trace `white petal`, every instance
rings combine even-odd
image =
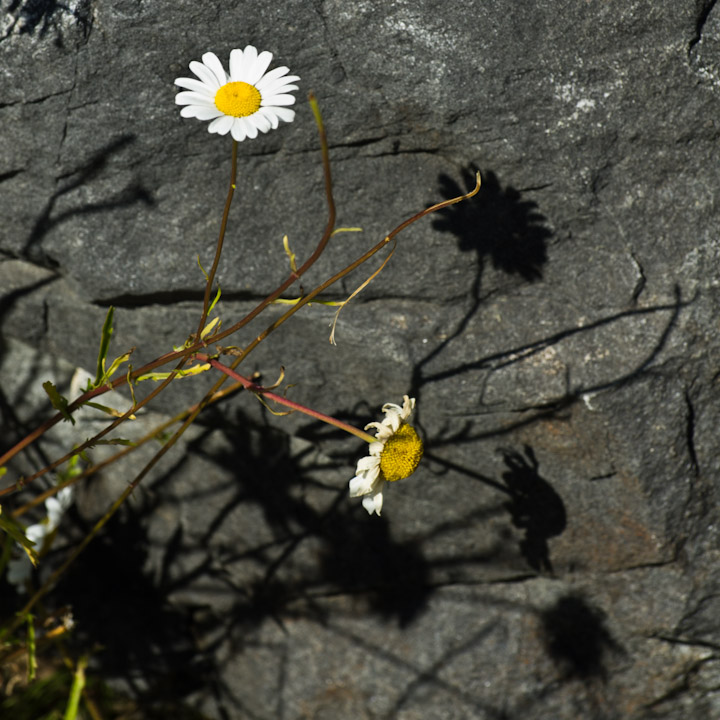
[[[207,67],[204,64],[197,61],[192,61],[189,65],[191,71],[205,84],[210,88],[215,91],[224,83],[219,83],[213,72]]]
[[[233,49],[230,54],[230,60],[229,64],[230,70],[230,79],[234,82],[239,81],[243,69],[244,61],[243,51],[239,49]]]
[[[248,73],[246,81],[251,84],[255,84],[263,75],[272,60],[273,54],[267,51],[263,51],[258,56],[252,68]]]
[[[359,474],[369,471],[371,469],[379,467],[379,458],[375,456],[370,455],[362,458],[357,462],[356,472]]]
[[[209,132],[224,135],[230,132],[234,118],[223,114],[219,117],[215,119],[209,124],[208,129]]]
[[[283,66],[275,68],[264,75],[254,86],[259,90],[261,90],[288,73],[290,68]],[[293,81],[298,78],[293,77],[291,81]]]
[[[48,518],[48,533],[53,531],[58,527],[65,509],[57,499],[53,497],[49,497],[45,502]]]
[[[398,405],[393,403],[387,403],[382,406],[382,412],[388,414],[386,413],[393,412],[399,414],[402,412],[402,408]]]
[[[379,458],[384,448],[384,442],[375,442],[370,444],[369,449],[370,454],[378,459],[379,463]]]
[[[295,116],[295,111],[286,108],[276,107],[265,108],[271,114],[275,117],[287,122],[292,122]]]
[[[367,424],[364,429],[368,429],[372,427],[376,429],[376,436],[380,442],[384,442],[390,437],[394,434],[392,428],[382,423],[375,422]]]
[[[59,491],[55,496],[60,504],[63,510],[63,512],[68,509],[71,505],[73,501],[74,496],[74,492],[73,487],[67,486]]]
[[[270,109],[261,107],[256,114],[256,116],[260,115],[267,120],[270,124],[272,129],[277,129],[279,125],[279,117]]]
[[[243,52],[243,61],[240,72],[236,79],[240,81],[251,83],[252,82],[248,79],[250,76],[258,57],[257,49],[251,45],[247,45]]]
[[[291,84],[275,87],[271,90],[266,90],[266,95],[283,94],[288,94],[292,91],[300,89],[298,85]]]
[[[173,83],[176,85],[201,94],[204,94],[213,99],[216,91],[216,90],[202,82],[202,81],[190,78],[177,78]]]
[[[216,108],[212,107],[197,105],[188,105],[190,106],[185,106],[181,109],[180,113],[182,117],[193,117],[203,121],[212,120],[223,115],[223,113]]]
[[[407,419],[412,412],[415,406],[415,399],[405,395],[403,399],[403,406],[402,410],[401,415],[403,419]]]
[[[267,133],[271,128],[271,124],[268,118],[259,112],[257,112],[247,118],[260,132]]]
[[[401,424],[401,418],[399,413],[395,412],[390,412],[383,421],[383,425],[387,428],[391,429],[393,434],[398,430]]]
[[[35,524],[28,527],[25,532],[27,538],[33,542],[37,546],[41,545],[45,537],[48,533],[48,525],[40,522],[39,524]],[[39,550],[39,547],[35,548]]]
[[[244,125],[242,122],[242,118],[233,118],[233,121],[231,129],[232,136],[238,143],[244,140],[246,135],[245,132]]]
[[[263,83],[262,87],[258,87],[260,83],[255,84],[255,87],[260,91],[262,95],[267,96],[285,91],[281,89],[287,87],[298,89],[297,88],[292,77],[282,77],[267,83]]]
[[[374,482],[365,475],[361,474],[352,478],[349,483],[349,492],[351,497],[355,497],[371,493],[373,488]]]
[[[370,497],[364,497],[362,501],[363,506],[369,514],[375,513],[380,517],[383,503],[383,496],[382,492],[379,492]]]
[[[261,105],[266,106],[287,106],[295,104],[296,99],[293,95],[285,94],[277,94],[267,97],[263,96]]]
[[[254,123],[250,121],[249,117],[238,118],[241,122],[246,136],[250,139],[255,139],[258,134],[257,128]]]
[[[175,104],[186,105],[194,104],[204,106],[215,106],[213,98],[210,96],[201,94],[196,92],[186,91],[181,91],[175,97]]]
[[[202,61],[206,67],[208,67],[214,75],[220,87],[221,86],[227,83],[228,79],[222,64],[215,54],[211,52],[208,52],[202,55]]]

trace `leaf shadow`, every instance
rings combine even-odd
[[[113,196],[98,202],[83,202],[63,211],[55,212],[56,205],[60,199],[78,189],[83,187],[102,174],[113,157],[135,141],[135,134],[125,134],[112,141],[96,152],[82,165],[70,174],[68,179],[51,195],[37,218],[21,252],[23,257],[37,264],[52,268],[56,268],[58,263],[42,249],[42,241],[49,232],[70,218],[82,215],[100,213],[119,208],[130,207],[140,202],[151,207],[156,203],[153,194],[139,182],[132,182]]]

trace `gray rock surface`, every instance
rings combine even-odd
[[[345,490],[361,448],[302,416],[275,418],[242,394],[210,411],[183,448],[146,480],[122,516],[86,551],[55,599],[73,604],[79,642],[103,644],[92,671],[145,704],[166,707],[171,718],[191,707],[209,718],[577,719],[654,718],[712,720],[720,716],[718,361],[720,246],[720,5],[713,0],[606,3],[420,0],[279,2],[240,1],[14,0],[3,3],[0,25],[0,254],[4,445],[48,412],[40,396],[30,393],[52,370],[67,381],[76,366],[93,369],[105,309],[116,306],[115,354],[135,346],[135,367],[183,342],[198,320],[203,280],[194,258],[210,264],[230,170],[230,140],[208,134],[204,123],[179,118],[172,82],[208,49],[225,59],[232,48],[254,43],[302,78],[296,122],[240,146],[238,186],[220,271],[222,319],[227,327],[287,277],[283,234],[302,260],[323,233],[326,213],[316,131],[303,94],[315,90],[328,126],[339,226],[362,226],[363,234],[339,234],[303,284],[313,288],[418,210],[468,190],[478,169],[485,183],[477,197],[411,227],[386,268],[340,315],[336,348],[327,343],[333,308],[308,307],[260,346],[243,367],[273,380],[284,365],[292,398],[361,426],[377,418],[381,404],[414,395],[427,455],[415,476],[389,488],[382,518],[370,517]],[[66,536],[77,539],[131,477],[133,468],[111,472],[82,488]],[[153,407],[157,413],[176,412],[203,395],[205,377],[185,381]],[[371,271],[362,269],[326,296],[343,300]],[[234,343],[243,346],[281,312],[274,307]]]

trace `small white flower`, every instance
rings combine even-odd
[[[377,441],[370,444],[369,455],[360,459],[357,464],[356,475],[349,481],[349,492],[352,497],[364,496],[362,502],[368,513],[380,515],[383,504],[383,490],[385,483],[406,478],[415,471],[423,455],[423,443],[414,428],[406,422],[415,406],[415,399],[405,396],[402,407],[392,403],[385,404],[381,410],[386,414],[382,421],[369,423],[365,429],[375,428]]]
[[[295,103],[295,97],[289,92],[299,88],[292,83],[299,80],[298,76],[287,75],[289,68],[282,66],[266,72],[273,56],[267,51],[258,53],[255,47],[249,45],[243,50],[235,49],[230,52],[229,75],[215,54],[209,51],[202,56],[202,62],[192,61],[189,65],[190,70],[199,78],[176,78],[175,84],[186,89],[176,95],[176,103],[184,106],[181,111],[182,117],[193,117],[210,122],[207,131],[224,135],[230,132],[238,143],[246,138],[256,138],[259,131],[265,133],[278,127],[280,120],[292,122],[295,112],[287,107]]]
[[[61,517],[65,513],[72,503],[73,497],[73,490],[71,486],[67,486],[62,489],[54,496],[49,497],[45,502],[48,518],[48,525],[50,528],[47,532],[52,532],[58,527]]]
[[[54,497],[49,497],[45,502],[47,517],[43,522],[34,524],[26,528],[25,535],[34,545],[34,549],[38,554],[42,551],[47,537],[56,530],[63,515],[73,502],[73,487],[67,486],[59,491]],[[26,552],[21,549],[21,553],[8,561],[6,579],[10,584],[15,586],[17,592],[24,593],[26,584],[32,573],[32,564]]]

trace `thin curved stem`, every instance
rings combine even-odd
[[[373,443],[377,441],[375,437],[349,424],[325,414],[321,413],[275,393],[263,387],[240,375],[235,371],[214,358],[198,354],[196,359],[208,363],[242,385],[245,389],[285,406],[292,410],[301,412],[309,416],[345,431],[369,443]]]
[[[210,300],[214,279],[216,275],[222,251],[229,213],[236,187],[238,142],[233,138],[232,143],[231,175],[230,184],[222,218],[220,230],[216,248],[215,255],[211,269],[208,275],[205,289],[202,314],[199,323],[196,336],[199,341],[201,339],[201,335],[206,323],[209,310]]]

